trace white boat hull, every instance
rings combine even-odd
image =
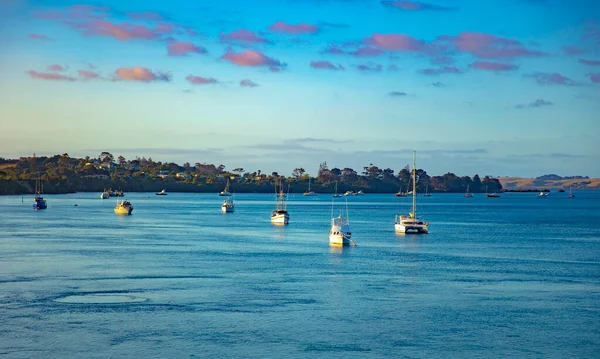
[[[222,213],[230,213],[234,212],[234,207],[224,206],[222,206],[221,209]]]
[[[272,215],[271,218],[271,223],[276,224],[282,224],[286,225],[289,224],[289,214],[285,213],[287,214],[280,214]]]
[[[330,234],[329,237],[329,241],[331,245],[350,245],[351,243],[351,238],[343,235],[336,235]]]
[[[428,227],[427,225],[417,224],[400,224],[396,223],[395,226],[395,231],[398,233],[428,233]]]

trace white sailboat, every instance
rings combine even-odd
[[[233,196],[224,200],[223,204],[221,205],[221,209],[222,213],[230,213],[234,212],[235,205],[234,203]]]
[[[229,180],[228,178],[227,183],[225,189],[219,193],[219,196],[231,196],[231,193],[229,191]]]
[[[271,218],[271,223],[274,224],[285,225],[289,224],[289,214],[287,211],[287,197],[283,191],[283,184],[282,182],[279,194],[277,191],[277,184],[276,187],[276,209],[272,211]],[[289,194],[289,185],[288,187],[288,196]]]
[[[343,246],[352,244],[356,247],[356,243],[351,239],[351,233],[349,225],[347,198],[346,201],[346,214],[344,217],[342,211],[340,213],[338,217],[333,217],[335,198],[332,202],[332,215],[331,226],[329,234],[329,239],[330,245]]]
[[[538,195],[536,196],[540,198],[545,198],[549,196],[549,192],[540,191]]]
[[[431,197],[431,195],[428,191],[428,185],[426,185],[426,190],[424,196],[427,197]]]
[[[572,192],[571,187],[570,185],[569,190],[569,198],[574,198],[575,196]]]
[[[464,193],[464,197],[471,198],[474,196],[472,195],[474,194],[470,193],[469,189],[469,185],[468,183],[465,194]]]
[[[428,233],[428,222],[424,222],[417,217],[416,198],[416,151],[414,151],[413,156],[413,164],[412,177],[413,187],[412,191],[413,195],[412,202],[412,212],[410,212],[408,216],[396,215],[394,225],[395,231],[399,233],[408,233],[412,232],[421,233]]]
[[[309,178],[308,191],[304,193],[304,196],[316,196],[316,193],[312,191],[311,190],[311,185],[310,176]]]
[[[338,183],[336,180],[335,191],[333,197],[336,198],[342,197],[342,195],[340,194],[338,194]]]

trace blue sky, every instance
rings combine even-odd
[[[600,177],[600,16],[600,7],[595,1],[539,0],[433,0],[424,2],[347,0],[223,1],[127,1],[80,2],[7,0],[0,3],[0,157],[64,154],[97,156],[104,149],[131,159],[141,155],[163,161],[224,164],[229,170],[240,166],[248,170],[289,174],[297,166],[315,175],[320,162],[359,170],[370,163],[398,170],[411,161],[412,149],[418,150],[418,165],[432,174],[536,176],[551,173]]]

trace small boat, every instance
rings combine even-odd
[[[101,195],[100,198],[103,199],[108,199],[110,198],[110,194],[109,192],[105,190]]]
[[[347,198],[346,200],[346,217],[342,213],[337,217],[333,217],[334,202],[332,202],[332,215],[331,226],[329,234],[329,241],[330,245],[343,246],[349,245],[352,243],[355,247],[356,245],[351,238],[352,233],[351,233],[349,225]]]
[[[230,213],[234,212],[234,209],[235,205],[232,197],[225,199],[222,205],[221,204],[221,209],[222,213]]]
[[[118,202],[115,208],[114,209],[115,214],[124,215],[131,215],[132,212],[134,208],[130,202],[126,200],[125,200]]]
[[[335,191],[333,195],[334,198],[338,198],[343,196],[340,194],[338,194],[338,182],[336,181]]]
[[[397,197],[405,197],[407,196],[406,192],[403,192],[401,187],[400,190],[394,195]]]
[[[572,193],[571,186],[569,188],[569,198],[575,198],[575,195]]]
[[[362,190],[358,190],[360,191],[356,192],[356,195],[364,195],[364,192]]]
[[[229,191],[229,180],[228,178],[227,183],[225,189],[219,193],[219,196],[231,196],[231,193]]]
[[[413,190],[410,192],[414,193],[412,200],[412,210],[408,216],[402,215],[395,215],[394,227],[396,232],[401,233],[409,233],[413,232],[418,233],[428,233],[428,223],[421,220],[417,217],[416,194],[416,150],[413,153],[413,167],[412,174]]]
[[[166,189],[162,189],[161,191],[156,193],[156,195],[159,195],[164,196],[168,195],[165,190]]]
[[[428,186],[427,184],[426,189],[424,196],[427,197],[431,197],[431,195],[428,191]]]
[[[345,192],[344,195],[345,196],[354,196],[356,195],[353,191],[349,190]]]
[[[469,189],[469,185],[467,185],[466,191],[464,195],[464,197],[471,198],[474,196],[472,195],[474,194],[470,193]]]
[[[538,195],[537,196],[537,197],[542,198],[548,197],[549,195],[549,193],[548,192],[540,191]]]
[[[558,189],[557,192],[559,193],[563,193],[566,191],[563,189]]]
[[[308,191],[306,192],[304,192],[304,196],[316,196],[316,193],[312,191],[311,190],[311,183],[310,178],[309,176]]]
[[[33,210],[40,210],[47,209],[47,203],[45,199],[41,195],[43,191],[43,185],[41,181],[36,181],[36,186],[35,193],[34,197]]]
[[[122,191],[118,190],[119,191],[113,191],[111,188],[108,193],[110,197],[124,197],[124,193]]]
[[[271,223],[274,224],[285,225],[289,224],[289,219],[290,217],[287,211],[287,198],[288,196],[284,194],[283,189],[283,184],[282,182],[279,194],[277,191],[277,185],[276,188],[276,209],[272,211],[271,218]],[[289,185],[288,187],[288,195],[289,193]]]
[[[489,198],[498,198],[501,196],[499,195],[498,194],[494,192],[495,193],[488,193],[487,188],[488,188],[486,184],[486,196]]]

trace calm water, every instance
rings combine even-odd
[[[265,357],[324,358],[483,358],[506,357],[533,358],[600,358],[600,192],[579,192],[572,201],[563,192],[541,200],[533,194],[505,194],[499,199],[465,198],[460,194],[438,194],[419,200],[421,215],[431,223],[429,235],[394,235],[393,214],[408,212],[410,199],[381,194],[349,198],[350,223],[357,247],[331,248],[327,245],[332,196],[306,197],[297,195],[289,202],[290,226],[272,227],[268,218],[274,206],[274,195],[238,194],[235,214],[220,214],[222,198],[214,194],[171,194],[163,197],[141,192],[128,195],[135,208],[131,217],[113,215],[114,199],[100,200],[98,193],[46,196],[49,208],[44,211],[31,211],[32,197],[0,196],[0,354],[7,358],[169,358]]]

